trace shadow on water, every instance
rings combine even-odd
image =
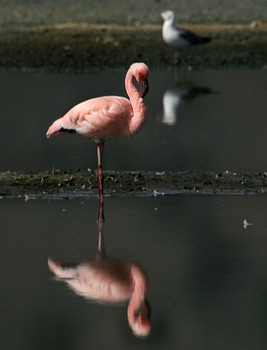
[[[50,270],[56,275],[56,280],[65,282],[76,294],[93,301],[104,304],[119,304],[129,300],[127,314],[129,325],[136,336],[148,336],[151,327],[150,320],[150,305],[146,298],[146,294],[148,290],[148,279],[145,273],[139,264],[135,262],[112,258],[106,255],[103,233],[104,213],[104,202],[99,198],[99,207],[97,225],[98,223],[98,253],[96,257],[82,260],[83,261],[73,262],[61,261],[49,258],[48,263]]]
[[[149,274],[150,287],[148,297],[153,309],[151,334],[142,341],[133,336],[127,322],[126,307],[101,306],[95,303],[86,304],[84,298],[51,279],[51,273],[47,267],[47,256],[73,262],[88,261],[88,257],[94,257],[97,250],[96,244],[95,225],[97,202],[95,198],[84,200],[27,200],[17,199],[0,201],[1,217],[1,257],[2,261],[0,302],[2,319],[2,336],[0,341],[2,349],[29,349],[29,344],[35,349],[85,349],[89,344],[96,349],[117,349],[134,348],[138,345],[146,349],[199,348],[211,349],[242,348],[250,350],[261,350],[266,348],[266,320],[265,313],[267,221],[266,214],[266,196],[161,196],[146,198],[105,198],[106,218],[105,225],[105,242],[108,249],[120,261],[128,261],[128,257],[133,257]],[[244,229],[244,219],[252,225]],[[62,281],[67,285],[67,280]]]
[[[163,95],[163,112],[162,123],[172,126],[176,124],[179,116],[179,112],[181,113],[180,109],[184,107],[189,103],[192,103],[194,99],[198,96],[214,93],[211,88],[207,87],[201,87],[197,86],[193,83],[185,80],[186,81],[177,81],[174,87],[167,89]]]

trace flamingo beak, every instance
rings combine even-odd
[[[143,99],[146,96],[149,90],[149,86],[148,81],[142,74],[140,77],[139,85],[140,83],[140,95]]]
[[[142,303],[138,310],[136,312],[136,317],[138,317],[140,316],[141,323],[144,325],[150,324],[151,310],[151,308],[149,302],[145,299]]]

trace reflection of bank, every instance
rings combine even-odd
[[[213,93],[211,89],[207,87],[200,87],[194,86],[190,83],[181,83],[170,89],[166,90],[163,96],[163,115],[162,122],[168,125],[175,125],[177,120],[180,108],[185,104],[192,101],[196,97],[200,95],[208,94]]]
[[[98,253],[96,257],[72,263],[50,259],[48,261],[49,269],[56,275],[56,279],[60,281],[64,281],[75,293],[87,299],[100,303],[114,304],[123,302],[129,300],[127,315],[129,324],[136,336],[145,336],[149,334],[151,326],[150,323],[150,305],[146,299],[146,295],[148,288],[148,279],[142,268],[135,261],[122,260],[108,257],[105,252],[103,237],[103,206],[99,200],[98,229],[99,227],[98,246]]]

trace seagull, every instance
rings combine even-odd
[[[162,36],[165,43],[171,47],[176,49],[181,48],[186,48],[193,47],[197,45],[207,43],[211,41],[211,38],[207,37],[203,37],[196,34],[191,31],[184,29],[179,28],[175,26],[175,15],[173,11],[168,10],[161,13],[161,17],[164,21],[162,29]]]

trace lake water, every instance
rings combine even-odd
[[[75,200],[56,201],[34,200],[0,200],[2,234],[1,239],[1,338],[0,342],[3,349],[118,349],[172,349],[176,348],[193,349],[266,349],[266,279],[267,261],[266,256],[267,234],[267,196],[185,196],[181,195],[150,198],[106,198],[104,233],[107,254],[117,258],[136,261],[145,269],[150,281],[148,296],[152,311],[151,318],[151,334],[145,339],[136,338],[129,327],[127,319],[127,304],[122,306],[109,306],[90,303],[67,288],[65,284],[53,280],[47,264],[48,257],[72,261],[95,256],[97,252],[97,198],[85,201]],[[243,223],[245,219],[252,224],[245,228]]]
[[[98,239],[97,224],[98,201],[95,197],[84,200],[41,200],[5,199],[0,201],[1,235],[1,281],[0,298],[1,320],[1,349],[65,349],[205,349],[264,350],[267,345],[266,296],[267,196],[263,195],[232,196],[179,195],[175,196],[138,197],[105,197],[104,237],[107,254],[118,259],[134,260],[145,270],[150,282],[147,297],[151,306],[151,333],[145,340],[134,336],[127,322],[127,304],[114,306],[97,304],[89,301],[68,289],[65,283],[54,280],[47,264],[48,258],[76,261],[96,256]],[[133,139],[119,139],[108,142],[105,151],[104,168],[115,170],[148,170],[153,171],[174,170],[215,171],[228,170],[246,172],[266,171],[267,140],[266,135],[266,71],[223,71],[188,72],[178,84],[171,72],[151,72],[150,91],[146,99],[149,109],[149,121],[143,130]],[[2,135],[0,141],[1,170],[27,170],[36,171],[57,168],[96,168],[96,145],[78,137],[67,136],[46,140],[45,135],[48,125],[74,104],[89,97],[106,94],[124,95],[124,74],[110,72],[70,75],[8,72],[0,74]]]
[[[223,171],[252,172],[266,170],[266,160],[267,140],[265,132],[267,128],[266,107],[267,70],[232,70],[228,71],[216,71],[188,72],[176,82],[173,72],[150,72],[150,90],[146,100],[149,110],[149,120],[141,132],[131,139],[124,138],[116,139],[106,143],[104,158],[104,170],[139,170],[162,171],[167,170],[182,171],[186,170],[199,171]],[[88,73],[79,75],[65,74],[52,74],[7,72],[0,73],[1,91],[1,109],[2,131],[0,142],[0,170],[24,171],[25,170],[36,171],[52,169],[96,168],[96,148],[93,143],[73,135],[46,140],[45,134],[50,124],[77,103],[92,97],[106,95],[126,95],[124,84],[124,72],[115,72]],[[167,107],[164,112],[163,100],[165,104],[167,98]]]

